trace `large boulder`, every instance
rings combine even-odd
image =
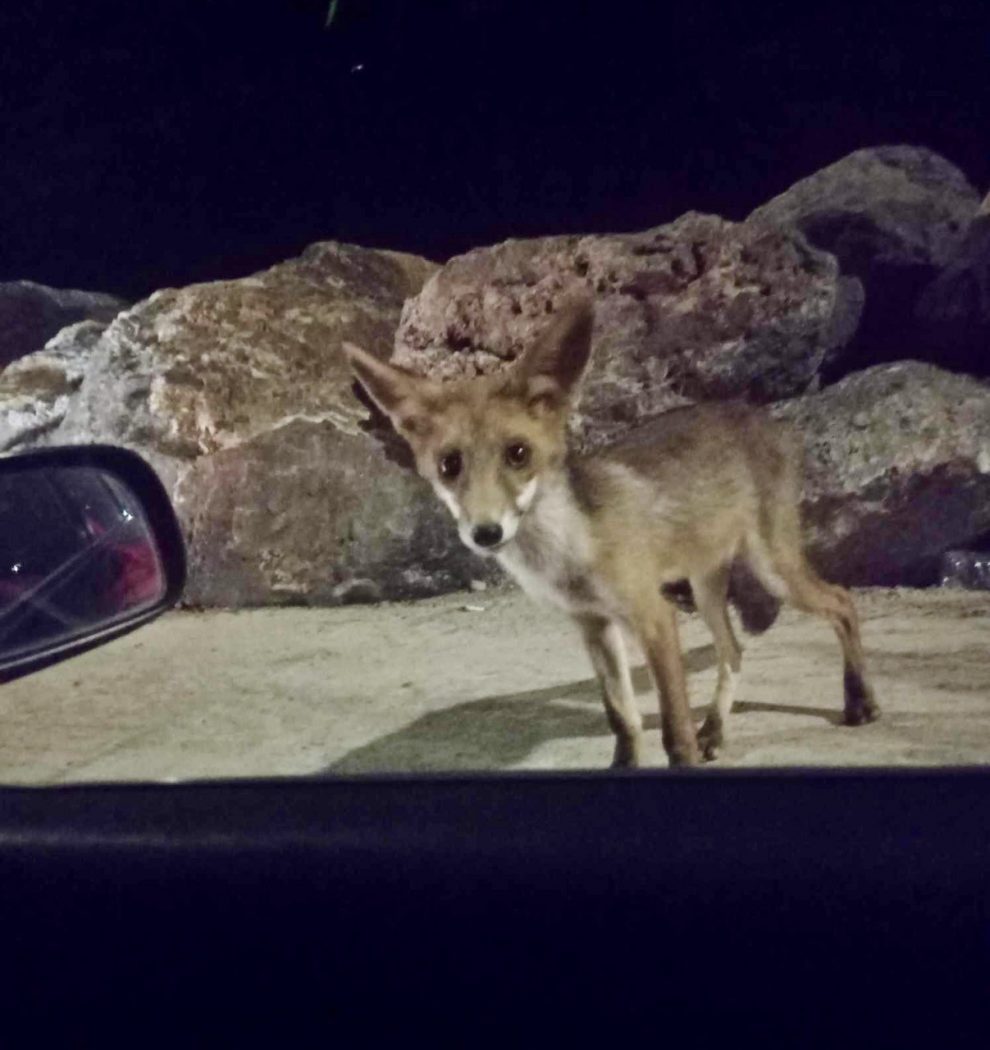
[[[840,351],[855,329],[862,301],[858,281],[840,277],[834,258],[810,247],[798,233],[733,223],[714,216],[690,213],[668,225],[637,234],[512,240],[451,259],[403,309],[392,360],[417,372],[443,379],[489,373],[509,365],[542,329],[561,302],[580,290],[596,299],[595,357],[583,391],[576,430],[585,444],[596,446],[617,436],[635,422],[690,401],[738,396],[764,402],[798,394],[814,387],[823,362]]]
[[[59,423],[37,430],[32,443],[110,442],[136,449],[155,466],[171,494],[186,534],[191,570],[186,599],[194,604],[235,606],[292,602],[331,603],[373,598],[399,598],[435,593],[477,575],[475,559],[460,545],[446,515],[416,478],[389,461],[386,449],[362,431],[365,411],[356,399],[340,346],[345,339],[387,356],[403,299],[416,293],[435,266],[414,256],[323,242],[299,257],[247,278],[161,291],[117,317],[80,355],[84,374],[62,372],[65,403],[49,397]],[[51,348],[19,363],[21,386],[53,356]],[[0,407],[15,394],[0,376]]]
[[[916,319],[929,344],[937,345],[940,360],[957,369],[984,376],[990,376],[990,196],[978,216],[974,219],[955,257],[940,275],[925,289],[917,305]]]
[[[295,419],[259,433],[242,443],[195,459],[174,485],[173,499],[188,536],[190,578],[185,597],[188,604],[234,607],[277,604],[334,604],[423,597],[463,587],[473,578],[491,578],[491,568],[469,553],[457,537],[432,492],[414,473],[388,462],[381,445],[356,430],[332,421]],[[342,384],[339,406],[350,396]]]
[[[748,220],[799,228],[812,244],[835,255],[844,270],[866,278],[877,262],[897,266],[920,265],[939,268],[950,262],[980,204],[979,194],[959,169],[929,149],[904,145],[862,148],[804,179],[753,212]]]
[[[955,257],[980,204],[979,195],[960,170],[940,156],[924,148],[901,145],[860,149],[801,181],[754,211],[746,221],[801,231],[813,245],[836,256],[843,273],[858,277],[865,286],[866,304],[858,334],[847,355],[828,373],[830,378],[872,363],[915,357],[942,363],[937,339],[933,341],[914,323],[914,310],[923,288]]]
[[[97,321],[84,321],[64,328],[39,351],[20,358],[8,366],[0,375],[0,453],[43,443],[62,423],[72,400],[77,394],[85,376],[89,358],[107,325]]]
[[[803,507],[811,556],[829,578],[851,585],[885,585],[917,581],[946,549],[963,546],[990,530],[990,385],[919,362],[905,362],[866,369],[817,394],[775,405],[774,413],[795,423],[803,434],[807,450],[807,476]]]
[[[53,288],[25,280],[0,283],[0,370],[13,361],[39,350],[63,328],[87,320],[107,323],[129,304],[125,300],[103,293]]]
[[[161,290],[116,318],[103,334],[91,356],[87,378],[68,411],[59,436],[73,440],[111,440],[147,450],[151,455],[183,462],[233,446],[293,419],[332,420],[354,428],[361,409],[349,393],[349,375],[339,347],[342,339],[362,343],[374,352],[387,350],[403,299],[414,293],[436,267],[415,256],[329,243],[312,244],[301,256],[245,278]]]

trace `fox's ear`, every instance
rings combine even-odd
[[[574,393],[587,366],[591,355],[591,338],[594,316],[591,301],[583,297],[567,304],[538,339],[522,356],[517,367],[519,376],[525,383],[532,402],[542,402],[551,407],[557,407]]]
[[[390,419],[395,428],[406,437],[420,436],[429,426],[429,414],[426,395],[427,381],[401,368],[383,362],[358,346],[345,342],[342,346],[351,370],[375,406]]]

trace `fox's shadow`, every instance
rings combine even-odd
[[[505,769],[522,761],[544,743],[557,739],[601,737],[601,767],[606,767],[611,757],[612,744],[597,681],[590,678],[535,690],[487,697],[426,714],[403,728],[349,752],[324,770],[323,775],[395,772],[448,772]],[[806,716],[812,714],[839,725],[842,714],[834,710],[747,702],[737,704],[736,711],[793,712]],[[708,644],[685,653],[685,669],[690,676],[715,665],[714,647]],[[632,674],[637,695],[653,688],[646,667],[638,667]],[[655,713],[644,716],[646,731],[658,734],[659,716]],[[707,708],[707,701],[691,710],[695,718],[700,721]]]

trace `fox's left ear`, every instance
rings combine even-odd
[[[590,299],[582,298],[567,304],[533,345],[523,354],[517,366],[517,376],[525,382],[529,399],[536,405],[558,408],[575,393],[591,356],[591,338],[594,316]]]
[[[389,418],[396,429],[407,439],[422,435],[429,427],[428,397],[430,384],[425,380],[402,368],[383,362],[358,346],[344,342],[343,349],[351,370],[375,405]]]

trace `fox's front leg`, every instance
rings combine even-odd
[[[616,738],[612,767],[617,768],[634,768],[640,765],[642,753],[642,718],[635,699],[627,657],[621,632],[617,624],[603,617],[595,616],[581,616],[576,618],[595,671],[601,684],[608,722]]]
[[[657,594],[655,598],[644,602],[635,615],[634,625],[649,665],[659,696],[661,735],[663,746],[671,766],[684,766],[701,764],[701,756],[689,705],[686,680],[674,608]]]

